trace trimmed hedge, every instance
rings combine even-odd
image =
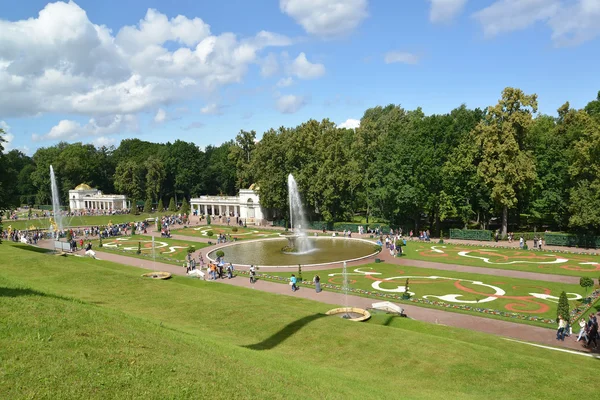
[[[600,248],[600,236],[582,235],[569,234],[559,233],[545,233],[545,239],[546,245],[561,246],[573,247],[588,248]]]
[[[493,237],[493,232],[488,230],[480,230],[458,229],[450,229],[450,239],[470,240],[487,241],[491,241]]]

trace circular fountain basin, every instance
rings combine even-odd
[[[325,314],[339,316],[345,319],[356,322],[360,322],[368,320],[371,316],[369,312],[363,309],[351,307],[345,307],[341,308],[338,308],[330,310]]]
[[[296,267],[300,264],[304,266],[313,266],[331,264],[346,261],[353,261],[372,256],[377,254],[375,243],[363,239],[315,237],[307,237],[314,249],[307,253],[285,253],[281,250],[289,242],[284,238],[267,239],[235,243],[216,248],[207,255],[212,262],[216,259],[216,250],[222,250],[225,254],[225,261],[240,266],[247,266],[252,265],[266,267]]]
[[[168,279],[171,277],[171,273],[159,271],[157,272],[152,272],[144,274],[142,274],[142,277],[148,278],[155,279],[163,280]]]

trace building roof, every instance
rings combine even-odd
[[[83,183],[79,185],[73,190],[93,190],[90,186],[84,183]]]

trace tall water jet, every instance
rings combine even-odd
[[[306,253],[312,251],[313,249],[312,243],[308,240],[304,229],[308,224],[304,212],[297,184],[292,174],[288,174],[288,193],[290,212],[290,225],[294,235],[289,239],[291,247],[294,247],[296,253]]]
[[[54,170],[52,165],[50,165],[51,190],[52,198],[52,204],[54,219],[54,224],[51,223],[50,229],[54,232],[54,231],[61,232],[63,229],[63,220],[60,207],[60,198],[55,175]]]

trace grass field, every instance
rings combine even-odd
[[[557,395],[578,398],[589,395],[589,387],[577,383],[590,381],[597,376],[598,360],[505,341],[501,338],[464,330],[426,324],[405,319],[377,319],[367,324],[358,324],[322,315],[330,306],[295,298],[180,277],[165,281],[146,280],[140,277],[143,270],[96,260],[45,255],[22,245],[0,244],[0,257],[3,261],[0,279],[0,311],[3,321],[0,327],[0,391],[4,398],[143,398],[147,399],[186,398],[233,399],[237,398],[426,399],[512,399],[516,398],[547,399]]]
[[[600,256],[581,254],[547,252],[541,251],[513,249],[499,249],[459,245],[416,242],[408,242],[405,248],[405,257],[410,259],[491,268],[514,270],[541,273],[575,276],[587,276],[596,279],[600,278]]]
[[[233,232],[234,226],[218,225],[209,225],[211,226],[202,225],[195,227],[189,227],[181,229],[173,230],[170,232],[173,234],[197,237],[216,240],[217,236],[220,234],[224,234],[238,240],[260,239],[276,237],[282,232],[277,230],[257,229],[251,227],[245,228],[241,227],[237,227],[237,232]],[[213,231],[213,237],[207,235],[209,231]]]
[[[559,295],[563,290],[567,292],[571,309],[581,304],[579,299],[587,292],[577,284],[566,284],[448,271],[444,271],[379,263],[366,265],[349,271],[349,285],[354,294],[358,294],[379,299],[381,294],[399,296],[404,293],[407,279],[411,299],[420,301],[409,303],[415,305],[433,307],[451,311],[530,324],[550,328],[556,328],[554,323]],[[339,290],[343,282],[342,269],[318,271],[324,290]],[[291,273],[267,273],[271,276],[289,277]],[[499,311],[498,314],[478,311],[473,309],[489,309]],[[305,273],[304,279],[312,280],[313,273]],[[533,319],[518,318],[519,315]]]
[[[63,217],[63,223],[64,227],[79,226],[83,226],[87,227],[92,226],[103,226],[111,223],[116,224],[142,221],[151,218],[161,217],[164,215],[174,214],[172,213],[142,213],[138,215],[125,214],[121,215],[101,216]],[[50,225],[48,218],[33,218],[30,220],[25,219],[13,220],[3,220],[3,229],[7,229],[10,225],[14,229],[23,230],[28,229],[32,226],[37,229],[48,229]]]
[[[152,240],[150,236],[139,235],[131,236],[118,237],[107,239],[103,239],[103,247],[99,248],[99,240],[92,240],[93,249],[142,259],[153,259]],[[195,242],[189,242],[178,240],[163,238],[155,238],[154,250],[157,261],[165,262],[181,266],[186,259],[188,247],[192,246],[197,251],[209,246],[207,243]],[[141,253],[137,255],[138,243],[140,246]],[[196,252],[194,255],[195,259],[199,254]]]

